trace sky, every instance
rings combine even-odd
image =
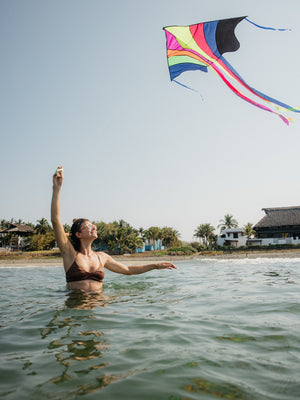
[[[234,31],[241,45],[239,51],[223,55],[252,87],[295,107],[300,106],[299,51],[300,29],[299,24],[300,0],[276,1],[204,0],[116,0],[112,1],[92,0],[0,0],[0,92],[1,178],[0,219],[20,219],[34,223],[43,217],[49,220],[53,173],[58,165],[64,166],[64,180],[61,198],[61,218],[63,223],[71,224],[73,218],[85,217],[91,220],[108,222],[123,219],[135,227],[170,226],[179,231],[183,240],[191,241],[195,230],[200,224],[209,223],[216,227],[225,214],[232,214],[241,227],[250,222],[254,224],[264,216],[262,208],[300,205],[299,164],[300,132],[300,115],[288,112],[295,122],[288,127],[275,115],[258,109],[235,96],[213,72],[187,72],[178,78],[182,83],[193,87],[197,93],[170,82],[166,58],[164,25],[187,25],[218,19],[245,16],[260,25],[292,29],[284,32],[259,29],[243,20]]]

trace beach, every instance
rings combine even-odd
[[[188,256],[163,256],[149,255],[145,256],[141,254],[125,255],[114,255],[113,258],[127,265],[135,265],[168,261],[176,263],[176,262],[184,260],[203,259],[242,259],[247,258],[251,259],[270,258],[300,258],[300,249],[295,250],[257,251],[224,253],[212,252],[205,254],[199,253]],[[25,255],[21,258],[13,258],[9,257],[0,259],[0,267],[7,266],[14,267],[31,265],[42,266],[55,266],[64,265],[61,257],[52,258],[46,257],[33,257],[29,258]]]

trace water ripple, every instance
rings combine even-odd
[[[300,394],[299,364],[300,360],[300,279],[299,260],[274,259],[212,260],[191,260],[178,263],[178,271],[153,271],[147,275],[128,277],[107,273],[104,291],[101,295],[67,291],[63,279],[63,271],[59,267],[27,268],[0,268],[0,277],[3,285],[0,295],[0,378],[1,382],[0,397],[10,400],[23,398],[34,399],[98,399],[147,400],[223,399],[236,400],[296,400]]]

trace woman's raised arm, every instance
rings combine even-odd
[[[65,258],[69,258],[72,259],[75,252],[74,248],[70,242],[67,237],[60,219],[60,194],[63,181],[63,171],[62,167],[58,167],[53,177],[53,191],[51,205],[51,220],[56,240],[58,246],[65,261]]]

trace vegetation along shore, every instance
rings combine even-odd
[[[125,263],[129,263],[132,264],[147,261],[171,261],[173,262],[190,259],[230,259],[247,258],[251,259],[260,258],[300,258],[300,249],[263,249],[250,251],[245,250],[235,251],[207,251],[197,252],[190,254],[177,254],[159,251],[147,252],[143,254],[132,254],[116,255],[113,257]],[[24,266],[28,265],[47,266],[52,266],[62,265],[62,259],[59,252],[55,250],[49,250],[51,251],[29,252],[0,252],[0,267],[7,266]]]
[[[152,226],[147,229],[142,228],[136,229],[124,220],[119,220],[108,223],[93,221],[97,228],[98,237],[93,244],[93,250],[98,251],[104,251],[123,261],[138,262],[150,260],[169,260],[197,258],[236,258],[281,257],[300,258],[300,245],[288,244],[280,244],[264,246],[258,245],[235,247],[230,245],[218,246],[217,241],[218,236],[215,232],[215,228],[209,223],[198,225],[194,231],[195,242],[182,242],[180,233],[172,227],[162,227]],[[0,265],[23,265],[30,264],[57,265],[62,263],[61,255],[56,245],[53,229],[46,219],[42,218],[34,224],[20,220],[10,220],[0,219]],[[227,214],[220,222],[220,234],[226,229],[236,228],[238,224],[232,215]],[[250,238],[255,236],[252,223],[248,223],[243,228],[245,235]],[[66,233],[70,232],[70,226],[65,223],[64,228]]]

